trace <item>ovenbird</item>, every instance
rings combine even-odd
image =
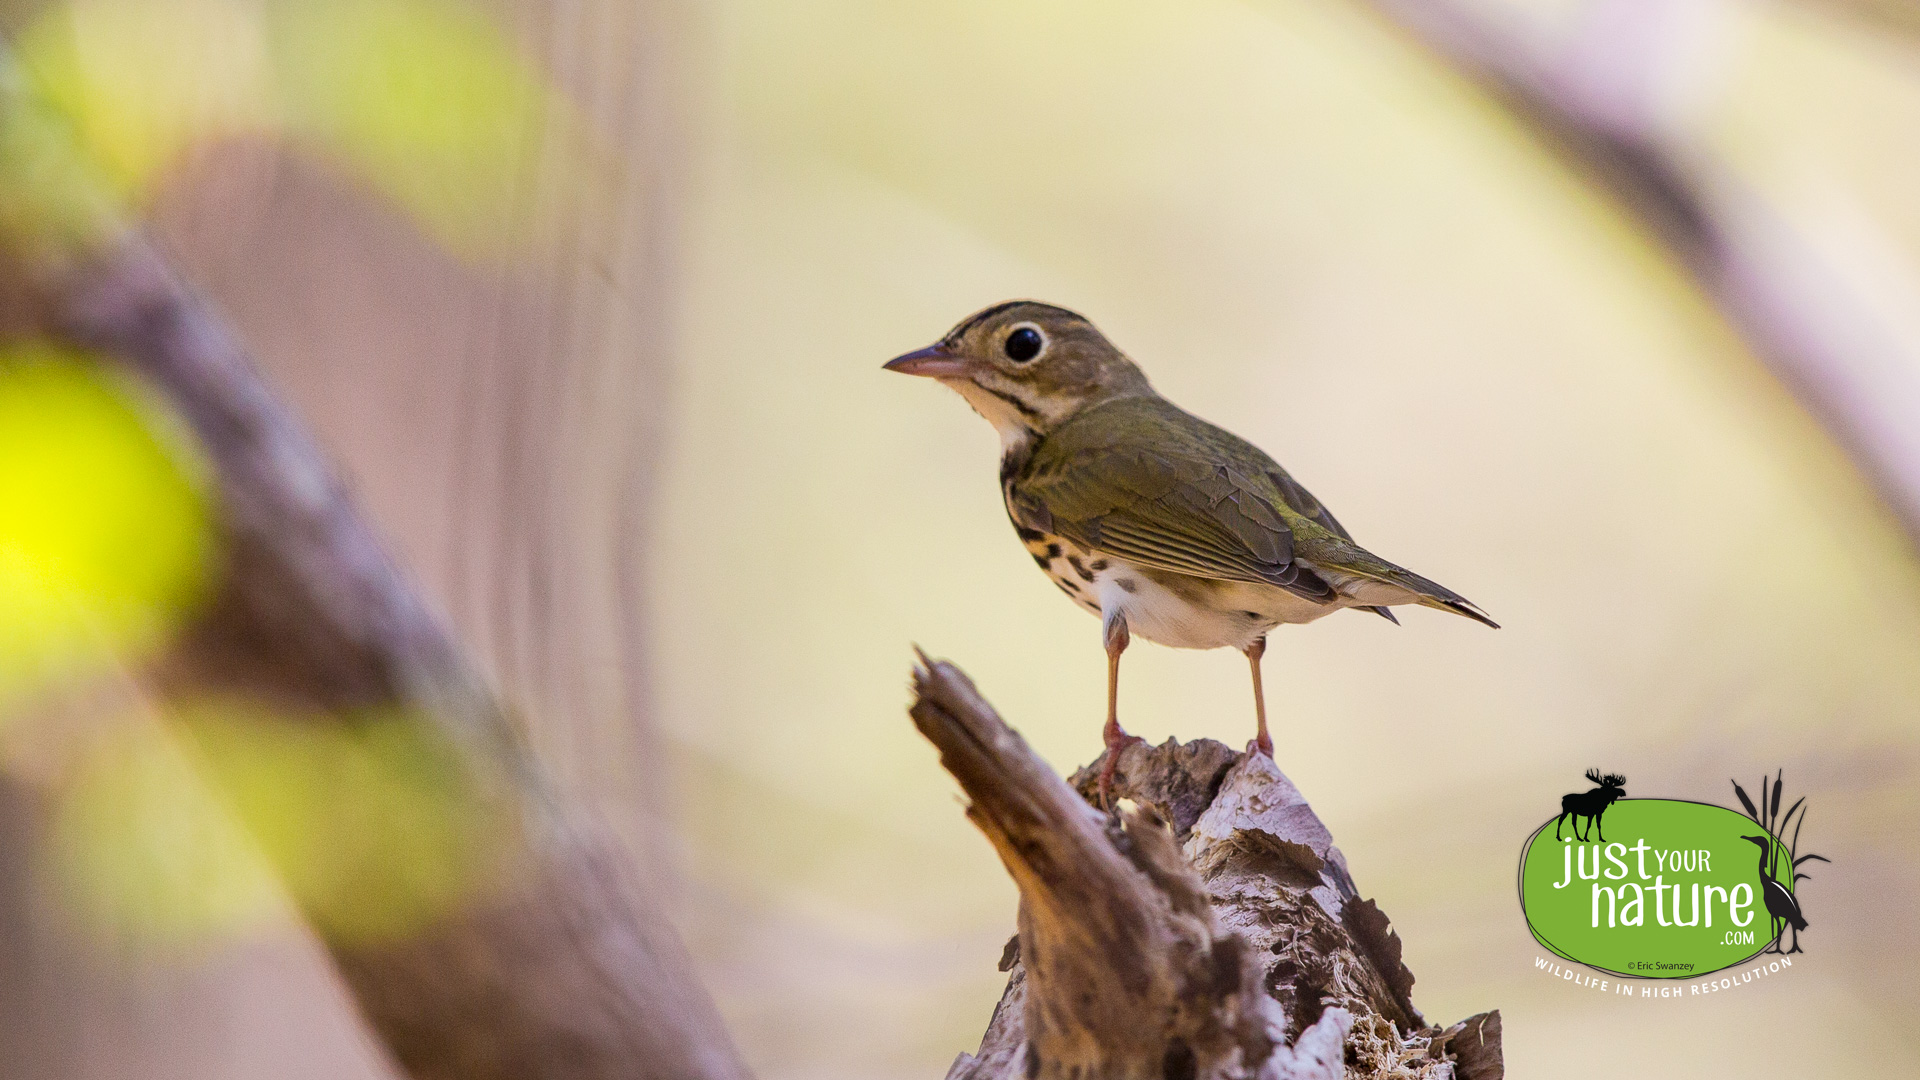
[[[1267,633],[1280,624],[1306,623],[1349,607],[1370,611],[1397,623],[1390,607],[1420,604],[1498,626],[1464,597],[1362,549],[1326,508],[1258,447],[1171,404],[1154,391],[1142,371],[1087,319],[1066,309],[1031,301],[1012,301],[987,308],[962,321],[935,344],[887,362],[886,370],[934,378],[958,393],[1000,433],[1002,497],[1016,531],[1035,561],[1070,599],[1101,617],[1108,662],[1108,702],[1101,790],[1108,800],[1119,750],[1130,740],[1117,718],[1118,663],[1133,634],[1167,646],[1204,649],[1231,646],[1246,654],[1251,669],[1259,751],[1272,755],[1259,668]]]

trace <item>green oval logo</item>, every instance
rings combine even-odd
[[[1782,894],[1792,901],[1795,861],[1785,846],[1755,820],[1724,807],[1690,801],[1621,798],[1617,794],[1599,807],[1605,816],[1581,829],[1580,806],[1541,825],[1525,845],[1519,875],[1521,904],[1534,938],[1558,956],[1608,973],[1641,978],[1690,978],[1741,964],[1769,948],[1799,915],[1782,916]]]

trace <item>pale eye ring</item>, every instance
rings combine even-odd
[[[1037,357],[1046,347],[1046,338],[1039,329],[1031,324],[1022,324],[1013,328],[1003,342],[1003,350],[1007,357],[1016,363],[1026,363]]]

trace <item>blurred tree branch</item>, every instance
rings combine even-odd
[[[50,333],[116,356],[161,391],[194,433],[215,470],[225,564],[217,593],[156,672],[155,687],[173,705],[238,692],[310,727],[353,731],[391,717],[431,735],[419,748],[445,748],[456,776],[445,792],[455,823],[487,847],[483,876],[404,935],[357,933],[320,908],[306,907],[365,1016],[401,1064],[417,1077],[742,1077],[747,1075],[716,1013],[621,847],[560,791],[522,740],[521,729],[383,550],[318,451],[261,382],[229,330],[97,191],[91,160],[64,142],[71,131],[30,95],[10,55],[0,54],[5,115],[47,121],[7,146],[6,224],[16,227],[0,286],[0,329],[19,337]],[[589,401],[598,419],[524,415],[521,435],[576,436],[589,445],[567,451],[606,465],[611,493],[582,512],[608,516],[582,525],[565,519],[547,455],[506,462],[548,483],[531,509],[504,483],[501,516],[605,545],[556,560],[550,533],[510,553],[538,610],[530,665],[500,664],[572,724],[600,723],[610,743],[644,731],[633,569],[650,457],[629,444],[652,437],[644,417],[658,407],[661,203],[673,196],[671,154],[657,160],[668,97],[636,74],[662,68],[625,52],[651,28],[630,6],[606,3],[535,12],[586,119],[635,160],[595,158],[584,196],[539,202],[541,244],[531,269],[509,268],[520,336],[499,343],[502,366],[546,372],[536,358],[555,359],[551,399]],[[433,875],[431,869],[348,861],[349,877],[329,890],[375,898]],[[578,195],[578,145],[554,146],[533,165],[532,188]],[[567,667],[605,654],[600,632],[615,638],[623,663],[593,665],[620,683],[609,692],[569,693]],[[555,577],[597,601],[591,627],[556,594]],[[601,753],[582,755],[619,785],[632,782]],[[609,357],[637,358],[644,371],[595,369]],[[456,19],[467,47],[492,39]],[[233,233],[232,206],[208,227]],[[76,228],[59,233],[51,208],[67,213]],[[594,442],[609,429],[622,435],[618,448]],[[443,761],[408,759],[431,775]],[[504,396],[524,406],[526,386]],[[631,839],[646,845],[645,817]]]
[[[1012,974],[977,1053],[959,1055],[948,1080],[1098,1080],[1157,1077],[1335,1080],[1345,1077],[1493,1080],[1503,1075],[1497,1012],[1484,1013],[1446,1029],[1428,1026],[1410,1001],[1413,977],[1401,961],[1399,939],[1373,901],[1361,899],[1325,826],[1271,760],[1205,740],[1123,750],[1114,792],[1138,808],[1105,817],[1091,807],[1099,760],[1064,783],[989,706],[958,667],[924,659],[916,671],[912,718],[969,798],[967,814],[992,843],[1021,892],[1017,935],[1001,965]]]
[[[77,341],[121,358],[166,393],[197,434],[218,473],[228,562],[221,592],[175,653],[163,685],[173,696],[240,689],[321,723],[346,723],[367,707],[399,707],[440,733],[456,749],[486,819],[498,822],[495,880],[447,917],[400,941],[371,941],[328,935],[328,943],[364,1012],[404,1066],[416,1077],[743,1077],[746,1072],[672,933],[653,916],[617,846],[586,825],[555,797],[500,707],[377,544],[316,452],[256,377],[224,329],[138,240],[128,240],[61,294],[61,327]]]
[[[1829,245],[1797,228],[1723,164],[1692,148],[1674,121],[1685,102],[1673,100],[1669,77],[1703,60],[1694,53],[1712,42],[1686,19],[1688,0],[1597,0],[1578,42],[1554,48],[1534,42],[1501,22],[1488,6],[1451,0],[1366,0],[1367,6],[1480,85],[1582,173],[1603,185],[1670,250],[1748,343],[1851,455],[1916,540],[1920,540],[1920,398],[1920,339],[1912,315],[1920,300],[1895,282],[1873,279],[1845,266]]]
[[[515,53],[537,63],[543,108],[512,129],[511,184],[472,229],[493,241],[484,259],[440,241],[409,208],[348,175],[310,143],[254,135],[201,147],[165,185],[152,214],[151,233],[172,264],[210,298],[281,394],[354,484],[362,511],[373,521],[490,680],[525,712],[526,736],[551,777],[568,795],[593,804],[632,847],[649,879],[669,878],[672,845],[653,824],[669,815],[665,766],[649,706],[652,690],[644,564],[654,478],[668,420],[685,117],[699,81],[685,70],[701,53],[685,0],[512,0],[490,5]],[[350,7],[466,8],[466,3],[350,0]],[[466,169],[441,179],[447,189],[468,184]]]

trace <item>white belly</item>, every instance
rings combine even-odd
[[[1311,622],[1348,605],[1346,599],[1330,604],[1316,604],[1277,587],[1252,583],[1214,581],[1160,572],[1147,572],[1114,557],[1091,552],[1057,536],[1023,536],[1029,553],[1061,590],[1082,607],[1099,616],[1117,612],[1125,617],[1130,633],[1170,647],[1205,649],[1225,647],[1244,649],[1279,624]]]

